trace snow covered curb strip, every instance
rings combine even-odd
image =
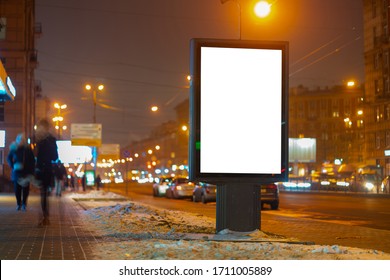
[[[87,198],[96,199],[92,206],[103,205],[85,211],[85,221],[88,227],[102,237],[99,241],[99,245],[94,252],[96,259],[114,260],[131,259],[173,259],[186,260],[197,259],[223,260],[234,259],[241,260],[245,259],[294,260],[299,259],[310,260],[314,259],[323,260],[330,260],[341,259],[348,260],[361,259],[365,260],[390,259],[390,255],[376,250],[367,250],[336,245],[330,246],[307,245],[297,240],[289,239],[258,231],[250,234],[242,235],[233,234],[229,232],[223,235],[215,235],[215,220],[201,215],[197,215],[179,211],[170,211],[128,201],[119,203],[117,201],[109,202],[109,198],[119,196],[99,191],[82,195],[72,194],[71,198]],[[101,203],[101,198],[107,198],[107,202]]]

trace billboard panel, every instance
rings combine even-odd
[[[289,162],[292,163],[298,162],[301,163],[309,163],[316,162],[316,139],[312,138],[290,138],[289,141]]]
[[[4,148],[6,143],[6,134],[5,130],[0,130],[0,148]]]
[[[238,41],[220,40],[194,39],[191,43],[191,76],[192,80],[190,104],[191,108],[190,119],[190,174],[193,179],[213,182],[220,181],[244,179],[254,181],[277,181],[287,176],[287,159],[288,155],[287,126],[287,42]]]
[[[63,140],[58,140],[57,142],[59,161],[60,159],[62,163],[69,163],[67,164],[76,163],[81,163],[90,162],[92,159],[92,150],[90,147],[86,146],[72,146],[71,141]]]

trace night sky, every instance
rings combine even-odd
[[[189,84],[186,77],[189,73],[189,42],[191,38],[239,39],[239,8],[233,0],[223,4],[217,0],[36,0],[36,21],[42,23],[42,36],[36,41],[39,63],[35,78],[42,81],[43,94],[55,101],[69,105],[64,112],[65,123],[91,123],[93,116],[92,94],[84,91],[84,84],[105,84],[105,91],[98,96],[97,122],[103,124],[103,143],[117,143],[123,146],[147,136],[153,128],[175,117],[174,107],[189,96]],[[261,20],[254,17],[251,8],[253,0],[240,0],[242,13],[241,31],[243,40],[275,40],[290,41],[290,86],[302,85],[310,88],[339,85],[352,77],[362,84],[364,78],[362,0],[272,0],[272,15]],[[160,109],[156,114],[149,111],[152,105],[159,105]]]

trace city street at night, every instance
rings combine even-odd
[[[380,278],[390,272],[390,0],[54,0],[0,0],[0,256],[3,279],[105,279],[180,279],[248,279],[252,276],[273,279],[351,278],[356,279]]]

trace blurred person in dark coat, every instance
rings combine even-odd
[[[27,144],[25,136],[23,133],[17,135],[15,142],[11,143],[10,147],[10,151],[7,157],[7,161],[13,171],[11,177],[14,184],[14,188],[17,204],[17,210],[27,211],[26,210],[30,187],[30,180],[34,172],[35,162],[35,158],[31,147]]]
[[[53,179],[53,165],[58,158],[58,153],[56,141],[56,138],[50,134],[50,123],[45,119],[38,121],[36,128],[35,134],[36,138],[36,146],[35,150],[36,154],[36,167],[35,172],[36,180],[39,181],[41,194],[41,202],[42,214],[43,216],[38,225],[39,226],[50,225],[49,216],[48,191]]]

